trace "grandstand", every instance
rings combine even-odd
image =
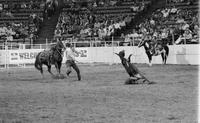
[[[24,0],[18,1],[20,0],[1,0],[0,3],[1,14],[0,23],[1,27],[0,38],[1,44],[3,44],[7,43],[7,45],[15,45],[17,46],[19,44],[29,44],[34,43],[32,40],[36,39],[40,28],[40,24],[41,24],[43,20],[44,2],[45,1],[41,2],[40,0],[34,1]]]
[[[149,37],[153,38],[153,33],[160,33],[160,35],[167,33],[167,43],[172,45],[179,38],[184,39],[183,35],[185,30],[179,29],[181,24],[176,22],[177,19],[184,18],[184,22],[187,23],[192,34],[191,40],[183,43],[198,43],[198,30],[199,26],[198,21],[198,0],[184,0],[180,1],[172,0],[144,0],[140,1],[136,0],[111,0],[107,1],[101,0],[102,1],[91,0],[81,1],[59,0],[57,2],[49,3],[55,8],[48,8],[45,0],[42,1],[38,0],[1,0],[0,3],[1,16],[0,20],[1,28],[0,38],[2,46],[6,41],[9,45],[26,44],[44,44],[47,42],[54,42],[57,38],[66,39],[75,42],[79,42],[80,46],[88,46],[93,42],[98,42],[98,46],[105,45],[105,41],[109,45],[112,40],[121,42],[120,45],[137,45],[138,40],[142,37]],[[158,17],[165,11],[161,9],[165,7],[168,12],[169,16],[165,17]],[[12,30],[8,34],[5,30],[10,26]],[[158,40],[162,39],[162,36],[156,36]],[[50,16],[48,11],[53,10]],[[171,12],[172,8],[176,12],[174,13]],[[177,12],[179,16],[174,15]],[[166,27],[170,27],[171,28],[163,29]],[[149,24],[151,22],[156,24]],[[134,34],[138,36],[133,36]],[[123,37],[119,36],[123,35]]]
[[[82,122],[97,123],[132,123],[136,122],[153,123],[170,122],[185,123],[198,122],[197,117],[198,77],[200,61],[196,58],[200,58],[199,45],[199,25],[198,0],[0,0],[0,81],[0,123],[72,123]],[[62,68],[63,78],[55,77],[46,72],[48,68],[44,67],[44,78],[42,78],[39,72],[34,68],[34,64],[37,54],[42,51],[47,50],[45,57],[52,59],[51,54],[48,50],[57,40],[61,40],[65,43],[72,43],[78,53],[75,57],[75,61],[80,68],[82,78],[81,82],[77,82],[74,72],[68,76],[66,74],[66,51],[58,53],[63,56],[62,63]],[[123,50],[126,52],[125,58],[132,55],[129,60],[154,84],[142,85],[142,82],[135,85],[124,85],[124,82],[128,77],[123,68],[119,57],[115,54]],[[161,55],[153,56],[152,61],[153,67],[148,67],[149,60],[143,47],[139,48],[138,43],[147,40],[156,44],[151,50],[146,50],[154,55],[151,51],[159,48],[157,44],[161,42],[169,47],[169,54],[167,58],[167,63],[162,65],[162,59]],[[56,74],[56,70],[52,65],[52,72]],[[51,48],[55,51],[57,48]]]
[[[0,0],[0,90],[0,123],[105,123],[196,123],[199,121],[198,116],[198,103],[199,67],[200,63],[198,58],[200,57],[199,46],[199,25],[198,0]],[[44,65],[44,78],[34,67],[34,63],[39,52],[47,50],[45,53],[41,53],[46,58],[53,61],[51,53],[59,50],[54,47],[49,52],[49,49],[59,38],[65,43],[71,42],[78,52],[75,57],[75,61],[80,69],[82,80],[77,82],[76,74],[72,71],[69,77],[66,73],[68,69],[66,65],[68,48],[63,52],[59,52],[59,56],[63,56],[60,78],[53,64],[52,71],[55,75],[54,77],[47,72],[48,68]],[[125,50],[125,57],[140,70],[142,74],[150,80],[152,84],[147,84],[140,81],[136,84],[128,85],[124,85],[125,80],[130,80],[121,63],[120,58],[115,54]],[[144,44],[144,40],[153,41],[157,44],[161,41],[169,47],[169,54],[167,58],[166,64],[162,64],[162,59],[161,55],[153,56],[152,61],[153,67],[148,67],[149,60],[144,47],[139,48],[137,43]],[[163,45],[154,45],[153,51]],[[152,50],[147,49],[152,55]],[[149,47],[152,46],[149,42]]]

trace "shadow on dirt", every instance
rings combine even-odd
[[[132,81],[127,81],[126,80],[125,85],[137,85],[141,84],[139,85],[144,84],[150,85],[153,84],[158,84],[156,82],[152,81],[148,82],[144,82]]]

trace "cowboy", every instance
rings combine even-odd
[[[154,54],[152,55],[156,56],[162,53],[163,51],[164,53],[163,48],[163,46],[162,41],[158,40],[157,40],[155,45],[154,46]]]
[[[68,43],[67,42],[66,47],[70,47],[66,50],[66,66],[67,70],[66,75],[67,73],[68,77],[71,72],[71,67],[76,71],[79,82],[81,79],[80,71],[76,63],[75,62],[75,56],[78,56],[79,52],[75,50],[76,49],[72,46],[70,46],[72,45]]]

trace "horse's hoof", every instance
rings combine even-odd
[[[54,76],[51,76],[55,79],[64,79],[66,77],[62,74],[58,74]]]
[[[62,74],[60,74],[59,77],[60,79],[64,79],[66,77]]]

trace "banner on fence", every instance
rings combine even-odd
[[[7,64],[15,64],[30,63],[30,64],[34,63],[36,56],[39,52],[43,51],[43,49],[29,49],[25,50],[8,50],[8,59]],[[76,56],[76,60],[82,62],[87,61],[88,55],[88,49],[86,48],[77,48],[77,51],[80,53]],[[4,60],[0,61],[1,64],[6,62],[5,61],[5,57],[4,55],[6,51],[2,52],[1,50],[0,55],[0,57],[4,57],[1,59],[4,59]],[[65,55],[66,57],[66,52],[64,52],[63,60],[63,64],[64,63],[66,59]]]
[[[35,59],[37,54],[43,50],[44,49],[29,49],[31,50],[27,49],[29,50],[9,50],[8,52],[9,58],[8,62],[9,61],[8,63],[10,64],[14,64],[29,63],[34,63]]]

